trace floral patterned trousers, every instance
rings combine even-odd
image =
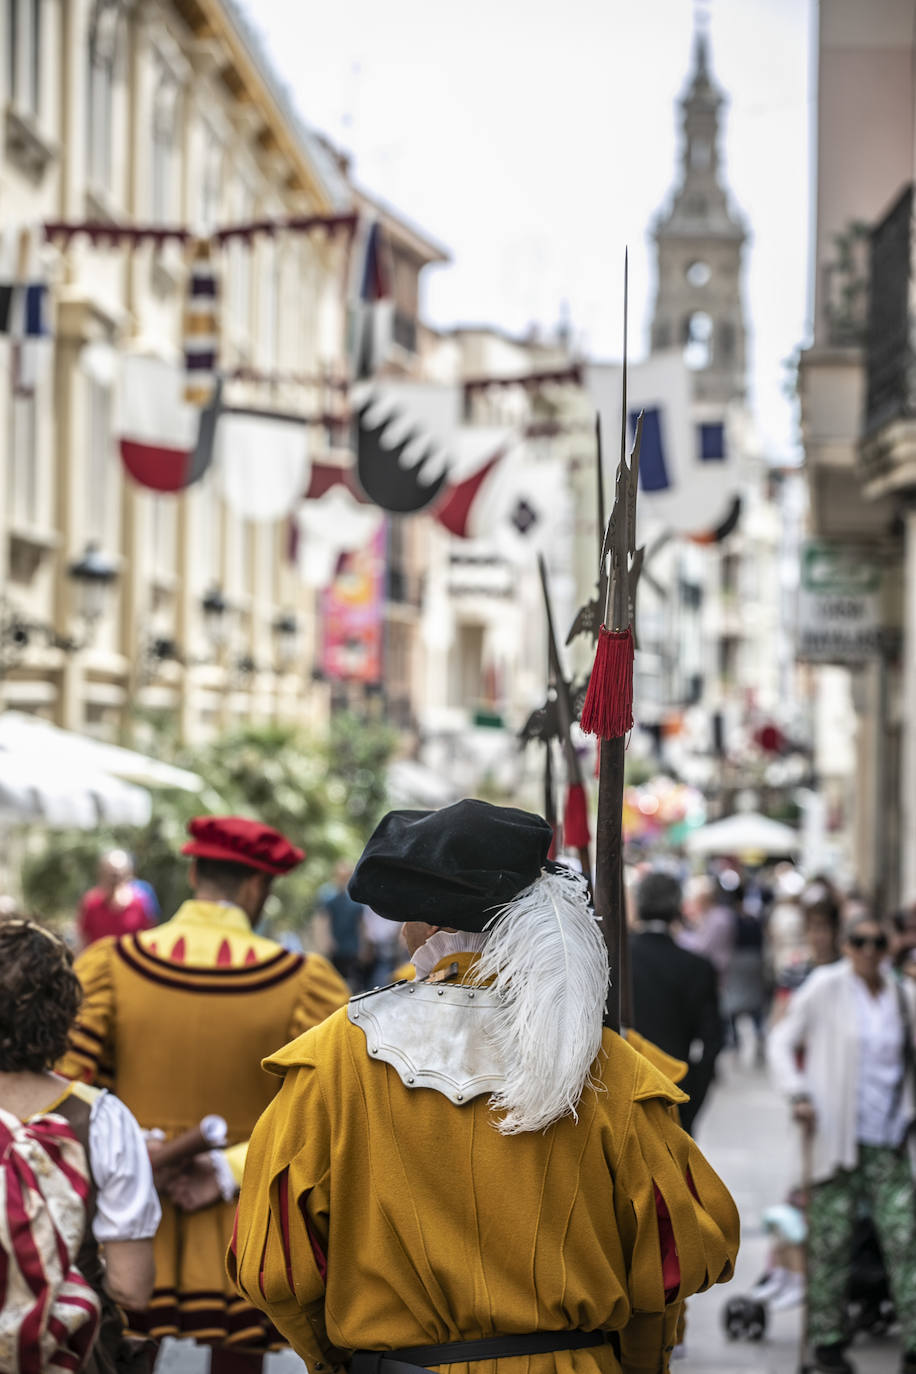
[[[842,1170],[827,1181],[812,1187],[808,1211],[808,1318],[810,1339],[814,1345],[840,1343],[846,1338],[843,1320],[844,1298],[849,1278],[853,1227],[863,1204],[873,1221],[878,1236],[901,1329],[901,1340],[904,1351],[916,1350],[916,1192],[906,1151],[860,1144],[858,1166],[852,1170]]]

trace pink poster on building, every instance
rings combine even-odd
[[[321,596],[322,631],[321,650],[321,670],[324,677],[331,680],[379,683],[382,677],[383,622],[385,590],[385,561],[387,522],[383,520],[376,533],[364,549],[342,555],[333,581]]]

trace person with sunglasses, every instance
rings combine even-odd
[[[906,1143],[916,1116],[916,1086],[913,1067],[916,989],[893,978],[887,963],[889,940],[885,929],[868,911],[860,910],[846,925],[842,961],[815,969],[789,1001],[784,1017],[770,1031],[768,1051],[773,1078],[791,1102],[793,1116],[807,1136],[810,1164],[808,1216],[808,1325],[816,1370],[855,1374],[847,1355],[848,1335],[843,1324],[844,1298],[849,1274],[853,1226],[862,1203],[868,1208],[879,1237],[901,1331],[903,1374],[916,1374],[916,1193]]]

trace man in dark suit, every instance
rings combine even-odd
[[[661,872],[649,872],[637,887],[636,902],[639,927],[630,940],[630,950],[633,996],[633,1028],[669,1054],[689,1063],[688,1073],[680,1085],[691,1098],[680,1110],[683,1128],[690,1133],[713,1077],[716,1057],[723,1043],[716,970],[710,961],[675,944],[670,927],[681,918],[681,886],[672,875]],[[702,1048],[698,1058],[691,1058],[691,1047],[699,1044]]]

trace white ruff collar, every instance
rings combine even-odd
[[[463,953],[479,953],[484,949],[489,932],[453,932],[440,930],[430,937],[415,953],[412,960],[417,981],[424,979],[430,974],[440,960],[448,956]]]

